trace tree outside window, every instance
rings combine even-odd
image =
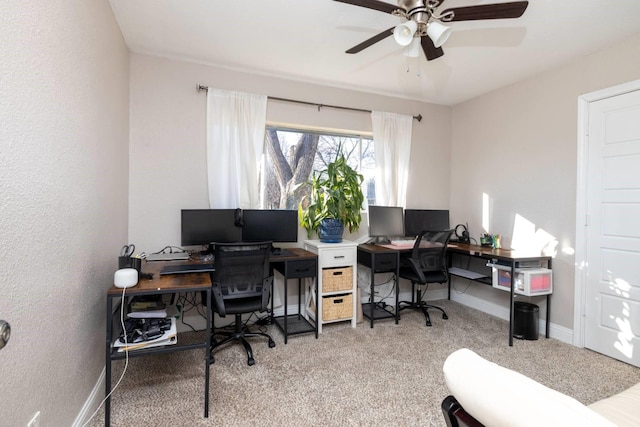
[[[364,175],[363,190],[368,204],[375,203],[375,157],[373,140],[371,136],[321,132],[268,126],[266,130],[265,147],[265,154],[260,176],[261,200],[261,209],[296,209],[304,196],[309,194],[309,189],[302,184],[308,181],[313,171],[324,169],[336,156],[338,149],[341,149],[349,165]]]

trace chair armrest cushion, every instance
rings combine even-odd
[[[613,423],[573,398],[551,389],[523,375],[488,361],[468,349],[460,349],[451,354],[445,361],[443,368],[446,383],[451,393],[465,410],[484,425],[493,427],[508,426],[531,427],[563,425],[596,426],[616,426]]]
[[[608,398],[599,401],[589,405],[589,408],[602,415],[606,418],[616,423],[619,427],[634,426],[640,426],[640,382],[626,390]]]

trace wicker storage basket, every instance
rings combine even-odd
[[[342,319],[348,319],[353,317],[353,294],[344,294],[346,295],[327,296],[323,297],[322,312],[322,317],[323,321],[337,320]]]
[[[351,290],[353,287],[353,267],[349,266],[350,267],[336,268],[326,268],[322,270],[322,292],[330,292],[347,290]]]

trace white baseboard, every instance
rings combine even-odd
[[[103,367],[98,380],[73,423],[71,427],[81,427],[86,423],[96,410],[104,398],[106,371]]]

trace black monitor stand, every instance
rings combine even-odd
[[[377,236],[373,239],[372,243],[381,245],[390,244],[391,240],[388,236]]]

